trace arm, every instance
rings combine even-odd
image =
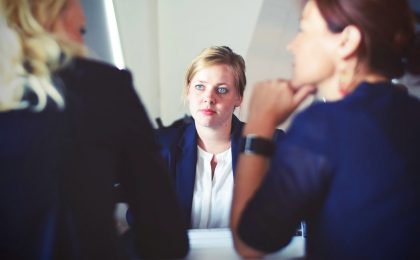
[[[153,130],[144,108],[138,99],[132,86],[120,91],[126,91],[125,102],[126,111],[123,116],[125,118],[123,127],[127,130],[123,144],[122,164],[123,172],[121,183],[134,218],[133,228],[134,244],[141,257],[164,258],[177,258],[184,257],[187,253],[189,248],[186,224],[172,184],[164,163],[159,154],[159,150],[153,135]]]
[[[266,254],[250,247],[243,242],[238,235],[237,231],[240,218],[248,200],[250,199],[260,185],[268,169],[269,162],[268,158],[259,155],[247,154],[249,155],[241,154],[239,156],[235,184],[231,215],[231,226],[234,243],[236,249],[239,254],[245,257],[259,257]],[[244,135],[251,133],[257,133],[252,130],[256,127],[252,124],[246,125],[243,132]],[[269,128],[265,131],[268,133],[275,130]],[[271,138],[271,134],[267,134],[266,137]],[[258,136],[262,136],[261,132]]]
[[[285,81],[278,80],[259,84],[255,87],[251,101],[249,111],[250,111],[248,120],[243,132],[244,135],[253,134],[264,138],[271,139],[275,130],[276,126],[283,122],[297,107],[313,89],[312,87],[306,87],[295,90]],[[241,154],[238,161],[231,215],[231,225],[234,243],[236,249],[239,254],[245,257],[260,257],[266,253],[257,250],[244,243],[238,235],[238,226],[244,210],[249,201],[260,186],[269,168],[269,159],[260,155],[250,154]]]

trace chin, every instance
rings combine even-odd
[[[204,127],[211,127],[212,125],[212,120],[209,120],[205,118],[196,118],[195,120],[196,124]]]
[[[302,86],[303,84],[298,80],[293,77],[290,82],[291,84],[294,88],[298,88]]]
[[[290,82],[293,87],[298,88],[299,88],[306,85],[313,85],[314,83],[314,81],[310,80],[300,79],[297,77],[293,76]]]

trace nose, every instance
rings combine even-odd
[[[203,99],[204,103],[213,104],[215,103],[215,93],[214,95],[213,91],[207,91],[204,95]]]

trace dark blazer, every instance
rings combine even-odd
[[[308,228],[306,250],[308,259],[420,259],[420,199],[420,102],[392,84],[383,82],[374,84],[363,82],[351,93],[340,101],[314,104],[296,116],[288,131],[287,135],[271,161],[271,169],[245,209],[238,227],[241,238],[249,245],[256,249],[267,252],[273,252],[286,245],[291,239],[295,225],[302,218],[306,220]]]
[[[175,127],[162,128],[157,130],[156,136],[161,148],[160,152],[165,161],[170,174],[175,182],[177,193],[183,209],[188,224],[191,225],[191,215],[193,195],[195,181],[197,157],[197,135],[195,126],[195,122],[191,119],[189,123],[179,124]],[[239,120],[236,116],[232,116],[231,141],[232,163],[234,175],[236,168],[237,160],[239,153],[241,136],[244,123]],[[275,132],[275,140],[279,141],[283,138],[284,133],[281,129]]]
[[[153,130],[145,111],[134,90],[130,73],[101,63],[83,59],[75,59],[71,64],[54,75],[55,82],[61,86],[66,102],[65,110],[60,111],[50,102],[46,110],[40,113],[23,110],[0,113],[0,163],[2,170],[0,176],[0,231],[0,259],[116,259],[127,258],[117,234],[113,217],[115,202],[122,200],[129,203],[135,222],[132,228],[135,240],[133,244],[141,257],[182,257],[188,252],[188,239],[183,217],[173,187],[159,156],[158,148],[153,137]],[[113,187],[114,183],[120,183],[118,196]]]

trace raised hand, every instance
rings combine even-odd
[[[250,125],[254,126],[253,132],[257,131],[256,133],[261,132],[262,135],[268,135],[273,132],[271,131],[285,121],[291,114],[311,92],[313,92],[315,88],[312,86],[304,86],[297,88],[291,85],[289,81],[281,79],[274,80],[271,80],[258,83],[254,88],[249,105],[249,114],[247,122]],[[263,134],[265,129],[271,129],[267,134]]]

